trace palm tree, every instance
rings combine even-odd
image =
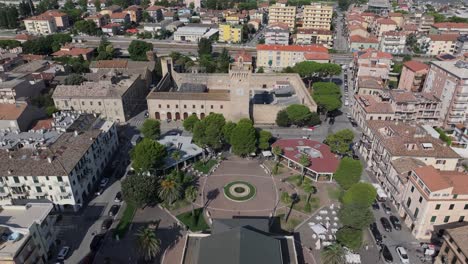
[[[299,163],[302,167],[302,170],[301,174],[302,174],[301,180],[301,184],[303,183],[305,175],[305,167],[308,167],[310,165],[310,161],[308,156],[305,154],[303,154],[300,156]]]
[[[181,158],[181,152],[178,150],[174,150],[176,151],[173,151],[171,155],[172,159],[174,159],[176,164],[176,168],[178,172],[179,170],[179,165],[178,163]]]
[[[159,198],[171,204],[175,201],[180,197],[180,184],[175,181],[174,179],[170,178],[166,178],[161,181],[160,186],[159,193],[158,191]]]
[[[309,203],[310,199],[312,194],[315,193],[315,187],[311,184],[304,184],[302,187],[304,191],[305,192],[309,195],[308,196],[306,204]]]
[[[155,257],[160,251],[161,249],[161,243],[160,239],[158,239],[155,231],[147,227],[141,227],[136,234],[139,248],[146,261],[148,261]]]
[[[340,264],[345,263],[345,252],[344,248],[340,245],[335,243],[325,248],[322,253],[322,260],[323,264]]]
[[[196,187],[194,186],[189,186],[185,191],[185,198],[191,202],[192,210],[192,214],[194,217],[194,201],[196,200],[198,193],[198,191]]]
[[[283,152],[280,146],[274,146],[272,149],[272,151],[275,156],[275,159],[278,163],[279,161],[279,157],[282,153]]]

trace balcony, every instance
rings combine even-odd
[[[9,193],[6,193],[0,192],[0,197],[5,197],[9,196]]]
[[[45,187],[45,184],[40,182],[33,182],[29,184],[32,186],[43,187]]]
[[[13,198],[17,198],[21,197],[28,196],[28,192],[26,191],[15,191],[11,193],[11,197]]]
[[[61,181],[63,182],[56,182],[56,185],[66,187],[70,186],[68,182]]]
[[[10,182],[9,181],[8,186],[13,187],[21,187],[25,186],[25,183],[23,182],[18,182],[20,183],[14,182]]]

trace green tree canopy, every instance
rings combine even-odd
[[[79,74],[71,74],[65,78],[64,83],[66,85],[79,85],[85,81],[86,81],[86,78],[83,76]]]
[[[212,41],[209,39],[205,38],[201,38],[198,43],[198,53],[199,57],[202,57],[202,55],[210,55],[211,57],[212,51]]]
[[[148,138],[144,138],[143,140],[139,142],[131,152],[132,166],[135,170],[140,171],[148,171],[152,169],[157,169],[161,168],[164,164],[164,160],[167,156],[167,152],[165,146],[161,144],[154,140]]]
[[[223,136],[224,141],[230,144],[230,140],[232,133],[232,132],[235,128],[236,127],[236,123],[229,121],[224,125],[222,130]]]
[[[359,250],[362,244],[362,235],[363,231],[359,229],[354,229],[347,227],[342,227],[344,228],[340,228],[336,234],[337,242],[346,247],[354,251],[355,251]]]
[[[21,46],[21,42],[14,40],[0,40],[0,48],[5,49],[10,49],[15,48]]]
[[[287,107],[286,110],[289,119],[293,124],[297,124],[305,122],[304,121],[309,119],[311,113],[310,110],[307,106],[298,104],[292,104]]]
[[[360,180],[363,168],[360,160],[355,160],[348,157],[344,157],[340,162],[339,166],[334,175],[334,178],[342,188],[346,190],[350,188],[354,184],[359,182]]]
[[[132,40],[128,48],[128,51],[132,60],[139,61],[146,61],[147,59],[147,52],[153,50],[153,45],[150,43],[144,41],[138,40]]]
[[[338,215],[343,226],[348,227],[355,229],[363,229],[369,226],[374,220],[373,214],[368,206],[364,206],[359,204],[347,204],[341,208]]]
[[[136,175],[127,176],[122,182],[122,193],[125,201],[134,204],[139,207],[147,204],[156,202],[158,198],[158,181],[156,177],[152,176],[148,176],[140,174],[134,174]]]
[[[287,127],[291,125],[291,121],[288,116],[288,112],[287,114],[286,109],[285,109],[278,111],[276,119],[276,124],[281,127]]]
[[[244,156],[248,155],[256,150],[256,131],[250,119],[241,119],[236,126],[232,132],[231,135],[230,141],[232,148],[233,153],[240,156]]]
[[[341,99],[341,92],[339,87],[335,84],[331,82],[318,82],[314,83],[312,96],[314,100],[320,108],[325,110],[327,112],[333,111],[338,109],[342,106]]]
[[[74,28],[77,32],[93,36],[97,35],[99,30],[96,24],[93,20],[82,20],[75,22],[74,27]]]
[[[353,204],[360,205],[364,207],[368,207],[373,203],[375,199],[377,194],[376,190],[371,184],[362,182],[360,182],[355,184],[347,191],[346,191],[343,197],[343,203],[346,205]]]
[[[150,119],[146,119],[143,124],[141,128],[141,132],[144,136],[146,138],[153,139],[157,139],[160,137],[161,131],[160,127],[160,123],[158,120]]]
[[[349,129],[345,129],[339,131],[334,134],[329,134],[326,139],[325,142],[330,148],[332,152],[340,154],[349,154],[352,152],[350,146],[353,141],[354,137],[354,133]]]
[[[272,136],[271,132],[265,130],[261,130],[259,133],[258,147],[262,150],[266,150],[270,148],[270,141],[272,137]]]
[[[209,147],[216,150],[221,148],[223,144],[222,140],[223,138],[223,128],[225,124],[225,119],[223,115],[215,113],[211,113],[199,122],[196,123],[193,129],[193,138],[194,142],[203,147]]]
[[[96,58],[96,60],[109,60],[113,59],[114,55],[115,55],[115,51],[111,43],[104,37],[102,37],[98,49],[97,48],[98,55]]]
[[[333,244],[324,248],[324,249],[321,253],[321,255],[322,263],[327,264],[342,264],[346,262],[345,260],[345,256],[346,252],[343,247],[339,244]]]
[[[192,114],[183,121],[183,126],[186,131],[192,132],[196,123],[200,121],[197,115],[196,114]]]

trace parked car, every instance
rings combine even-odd
[[[113,222],[114,221],[110,218],[108,218],[103,221],[101,226],[101,230],[106,231],[110,228]]]
[[[114,199],[114,202],[118,203],[122,202],[122,194],[119,190],[119,193],[118,191]]]
[[[375,240],[377,244],[381,244],[382,242],[382,236],[379,230],[378,229],[377,225],[374,221],[374,223],[370,224],[370,228],[371,232],[374,237]]]
[[[63,246],[65,247],[62,247],[58,254],[57,259],[58,261],[62,261],[65,260],[68,255],[69,251],[70,251],[70,247],[67,246]]]
[[[103,188],[105,188],[107,185],[109,181],[109,178],[103,178],[100,183],[100,187]]]
[[[118,212],[120,208],[120,205],[112,205],[112,206],[109,211],[109,216],[114,217],[116,215],[117,215]]]
[[[380,220],[383,227],[386,232],[391,232],[392,230],[392,228],[389,220],[385,217],[381,217]]]
[[[393,257],[390,251],[387,246],[383,244],[382,247],[382,248],[381,252],[384,260],[389,263],[393,262]]]
[[[130,141],[132,146],[136,146],[142,139],[142,137],[138,134],[133,136],[132,137]]]
[[[391,209],[389,205],[387,203],[383,202],[382,201],[381,205],[386,214],[391,214]]]
[[[397,216],[391,215],[389,218],[395,230],[401,230],[401,225],[400,221]]]
[[[407,252],[405,248],[400,246],[398,247],[396,247],[396,251],[402,263],[407,264],[409,264],[410,263],[409,258],[407,254]]]
[[[104,238],[104,234],[99,234],[94,236],[90,244],[90,250],[94,252],[98,251],[98,250],[101,245],[102,239]]]
[[[377,201],[375,200],[372,205],[372,208],[375,210],[379,210],[380,208],[380,207]]]

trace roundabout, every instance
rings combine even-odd
[[[232,201],[239,202],[243,202],[247,201],[251,199],[255,196],[256,192],[256,188],[251,184],[245,181],[233,181],[235,182],[231,182],[224,186],[223,190],[224,192],[224,196],[228,199]]]

